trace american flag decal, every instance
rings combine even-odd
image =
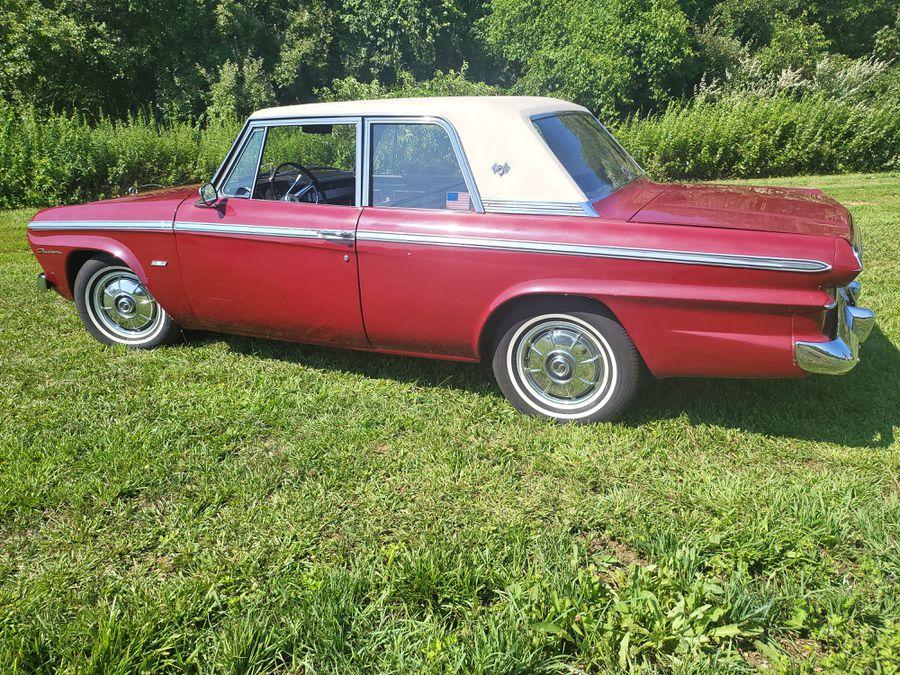
[[[469,210],[470,206],[470,196],[468,192],[448,192],[446,196],[445,205],[446,209],[463,210]]]

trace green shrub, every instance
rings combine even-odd
[[[655,179],[704,179],[738,177],[756,177],[894,170],[900,166],[900,101],[887,97],[871,101],[848,102],[815,95],[797,99],[782,95],[773,97],[743,95],[712,102],[695,101],[689,104],[673,104],[662,115],[645,118],[632,118],[614,129],[615,135]]]
[[[228,120],[218,121],[205,127],[189,123],[160,124],[145,117],[132,117],[119,123],[104,119],[91,126],[82,116],[60,114],[43,117],[29,106],[13,106],[0,100],[0,208],[69,203],[121,195],[130,187],[147,184],[174,185],[201,181],[209,177],[224,155],[237,132],[238,123]]]
[[[398,81],[391,85],[384,84],[377,79],[370,82],[363,82],[353,77],[342,78],[334,80],[329,87],[320,89],[315,92],[318,99],[324,101],[337,101],[410,97],[441,96],[482,96],[501,95],[507,92],[498,87],[468,79],[468,66],[464,63],[459,70],[438,71],[428,80],[416,81],[411,73],[401,73]]]
[[[900,104],[892,79],[877,96],[840,100],[817,93],[798,98],[783,94],[731,93],[718,100],[696,99],[688,104],[673,104],[662,114],[611,125],[618,139],[656,179],[708,179],[895,170],[900,167]],[[199,182],[209,178],[233,141],[240,124],[230,117],[216,118],[206,124],[179,122],[162,124],[142,115],[119,122],[103,119],[92,125],[79,115],[40,116],[32,107],[11,105],[0,100],[0,209],[76,202],[121,195],[130,187],[149,184],[172,185]],[[348,79],[336,81],[330,89],[318,92],[325,100],[411,95],[495,94],[501,90],[465,80],[464,71],[441,74],[426,82],[406,81],[391,87]]]

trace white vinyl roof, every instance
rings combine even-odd
[[[305,104],[264,109],[253,113],[250,120],[292,118],[357,116],[366,117],[390,116],[442,118],[456,130],[481,198],[482,202],[547,202],[573,204],[583,203],[588,199],[542,140],[531,120],[532,116],[555,112],[570,111],[589,112],[581,106],[549,97],[440,97],[402,98]],[[509,166],[509,172],[501,176],[491,169],[496,164]]]

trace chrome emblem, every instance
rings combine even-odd
[[[57,255],[61,255],[63,251],[53,249],[37,248],[36,251],[39,254]]]
[[[510,171],[510,167],[508,163],[501,165],[499,163],[495,163],[492,167],[492,171],[497,175],[501,177],[505,175]]]

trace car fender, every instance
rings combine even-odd
[[[668,281],[561,278],[535,279],[510,286],[497,296],[481,314],[472,339],[473,351],[484,357],[486,331],[495,329],[489,322],[510,302],[530,296],[549,295],[586,298],[603,304],[627,332],[651,371],[658,377],[701,373],[715,376],[738,369],[739,364],[763,361],[765,366],[784,376],[797,376],[790,350],[792,317],[797,312],[819,312],[831,301],[823,289],[811,286],[800,288],[778,288],[776,275],[772,275],[772,285],[764,290],[752,283],[729,287]],[[692,353],[719,355],[718,359],[692,361],[681,358],[686,344]],[[754,376],[752,366],[747,366],[740,376]],[[719,370],[717,363],[725,363],[731,371]]]
[[[49,280],[64,297],[72,297],[73,289],[67,274],[72,257],[83,252],[93,252],[106,254],[120,260],[134,271],[144,284],[153,292],[152,284],[143,265],[133,251],[119,240],[107,236],[83,234],[46,234],[35,231],[29,231],[28,239]]]
[[[73,256],[94,252],[111,256],[121,261],[132,270],[164,309],[183,327],[193,326],[194,320],[182,282],[174,239],[171,235],[122,233],[112,236],[81,233],[64,233],[48,234],[35,230],[29,230],[28,235],[29,242],[51,285],[66,299],[74,299],[73,279],[69,278],[70,264]],[[146,238],[131,244],[126,240],[136,236]],[[158,260],[165,262],[164,266],[151,266],[151,261]]]
[[[482,313],[476,325],[477,330],[472,343],[475,350],[479,351],[486,327],[499,310],[511,302],[534,296],[565,296],[575,298],[586,298],[603,304],[628,331],[627,326],[616,313],[615,292],[611,285],[600,280],[594,280],[563,278],[546,278],[525,281],[508,287],[491,302]]]

